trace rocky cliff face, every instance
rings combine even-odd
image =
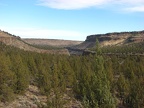
[[[134,42],[132,43],[137,42],[143,42],[144,40],[144,31],[140,31],[138,32],[128,32],[112,33],[103,34],[93,35],[87,36],[86,41],[81,44],[75,47],[76,48],[80,49],[84,49],[91,48],[95,46],[96,38],[99,40],[101,46],[106,46],[111,45],[109,46],[115,45],[119,45],[128,44]]]
[[[87,36],[86,42],[94,42],[96,39],[97,38],[100,42],[101,43],[105,41],[113,41],[111,40],[115,41],[119,41],[122,40],[128,42],[133,42],[131,41],[136,42],[140,42],[144,41],[144,31],[141,31],[137,32],[126,32],[114,33],[110,33],[97,35],[93,35]],[[111,44],[113,44],[112,42]]]
[[[137,32],[121,32],[117,33],[117,32],[114,33],[100,34],[87,36],[86,41],[90,42],[94,42],[96,39],[97,37],[100,42],[105,41],[116,40],[123,39],[127,39],[128,37],[137,38],[142,38],[144,35],[144,31],[141,31]]]
[[[27,51],[31,51],[41,53],[56,54],[64,54],[69,55],[69,53],[67,49],[52,50],[45,50],[36,48],[31,46],[22,40],[20,37],[14,36],[6,32],[2,31],[0,31],[0,42],[2,42],[6,44],[6,45],[10,45],[24,50]]]

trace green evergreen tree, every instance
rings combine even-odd
[[[84,68],[87,66],[83,66],[82,69],[80,76],[81,76],[78,83],[78,91],[81,95],[80,97],[82,98],[84,105],[87,108],[115,108],[116,106],[115,98],[113,97],[111,92],[110,91],[110,83],[107,77],[107,72],[104,67],[104,60],[100,49],[98,39],[96,42],[96,55],[94,56],[95,58],[95,63],[94,68],[95,70],[90,72],[88,68]],[[85,59],[84,60],[85,62]]]
[[[101,108],[113,108],[117,107],[115,106],[116,104],[114,97],[113,97],[111,92],[110,91],[110,83],[107,76],[107,70],[105,70],[104,65],[104,61],[105,63],[103,56],[100,54],[102,54],[100,48],[96,48],[96,56],[95,71],[94,76],[93,81],[94,79],[92,86],[96,87],[94,88],[96,100],[98,101],[98,106]],[[96,42],[96,47],[99,47],[98,39]],[[95,85],[97,86],[94,86]]]
[[[123,105],[123,103],[127,96],[129,92],[129,88],[128,83],[123,74],[120,74],[119,78],[117,82],[117,87],[118,95],[120,99],[120,100],[121,103],[119,104]]]
[[[9,57],[5,56],[5,53],[1,53],[0,51],[0,56],[1,54],[0,59],[0,101],[4,101],[2,102],[8,101],[12,101],[14,98],[14,93],[13,88],[15,81],[15,75],[10,69],[11,67],[11,63]]]
[[[19,54],[15,55],[17,54],[13,55],[11,55],[12,67],[12,71],[14,71],[16,76],[16,82],[14,86],[15,90],[14,91],[19,94],[23,94],[28,86],[29,84],[29,79],[30,81],[29,76],[29,72],[28,68],[24,63],[21,56]]]
[[[53,63],[52,67],[51,65],[51,75],[52,73],[51,82],[52,80],[51,85],[52,89],[51,87],[51,92],[53,93],[53,97],[49,97],[50,95],[50,94],[46,97],[48,97],[48,102],[47,103],[50,108],[63,108],[64,101],[62,99],[64,92],[63,94],[63,89],[61,85],[60,84],[59,74],[58,65],[56,63]]]

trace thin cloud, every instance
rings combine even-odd
[[[127,10],[136,12],[139,11],[143,11],[143,8],[141,7],[144,7],[144,0],[37,0],[39,1],[38,5],[45,6],[52,8],[59,9],[71,10],[76,9],[80,9],[92,7],[97,7],[105,5],[110,5],[112,8],[113,6],[119,8],[118,10]]]
[[[125,3],[133,5],[140,5],[144,4],[144,0],[115,0],[120,3]]]
[[[132,7],[126,8],[123,10],[130,12],[144,12],[144,6],[136,6],[138,7]]]
[[[39,0],[39,4],[37,5],[47,6],[52,8],[61,9],[70,9],[68,10],[75,9],[88,8],[89,7],[101,5],[107,3],[108,1],[112,1],[110,0]]]
[[[144,12],[144,0],[120,0],[119,3],[124,6],[123,7],[121,10],[128,12]]]

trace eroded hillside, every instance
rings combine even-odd
[[[88,49],[92,49],[94,48],[96,43],[96,39],[98,39],[101,47],[108,46],[118,46],[127,45],[131,44],[144,42],[144,31],[140,31],[138,32],[121,32],[117,33],[117,32],[114,33],[100,34],[93,35],[87,36],[86,40],[82,43],[78,45],[71,47],[68,48],[70,53],[72,54],[76,54],[80,55],[81,54],[85,51],[90,50]]]
[[[82,49],[90,48],[95,46],[96,38],[99,40],[101,46],[106,46],[111,45],[109,46],[116,45],[121,45],[128,44],[133,42],[134,43],[139,42],[143,42],[144,40],[144,31],[141,31],[137,32],[128,32],[112,33],[103,34],[93,35],[87,36],[86,40],[80,45],[76,47]]]
[[[8,33],[9,32],[0,31],[0,41],[6,44],[6,45],[10,45],[24,50],[27,51],[31,51],[41,53],[56,54],[65,54],[69,55],[69,53],[67,49],[52,50],[45,50],[36,48],[25,42],[19,37],[13,35]]]

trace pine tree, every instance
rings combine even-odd
[[[5,56],[5,54],[0,52],[0,101],[12,101],[14,98],[14,93],[13,88],[15,81],[15,74],[10,70],[11,68],[11,63],[9,57]]]
[[[81,94],[80,98],[82,98],[84,106],[87,108],[115,108],[116,106],[115,99],[110,91],[110,83],[107,77],[107,72],[104,67],[104,59],[103,57],[100,49],[98,40],[96,40],[96,53],[94,57],[95,57],[95,61],[94,70],[89,71],[89,68],[85,68],[88,67],[84,65],[81,72],[80,77],[78,84],[78,90],[79,94]],[[83,62],[87,62],[85,60],[85,58]]]
[[[64,101],[62,99],[64,93],[63,92],[63,87],[59,84],[61,83],[59,78],[59,74],[58,65],[55,63],[53,63],[51,67],[51,76],[52,74],[51,78],[51,82],[52,80],[51,85],[51,92],[53,93],[53,97],[48,97],[51,95],[49,94],[47,95],[48,99],[48,103],[47,101],[48,106],[50,106],[50,108],[62,108],[64,103]]]
[[[93,77],[94,81],[94,85],[92,86],[96,85],[94,89],[96,95],[96,99],[98,102],[99,107],[102,108],[115,108],[115,103],[116,105],[115,101],[114,97],[113,97],[111,92],[110,91],[110,83],[107,77],[107,73],[105,72],[107,72],[104,67],[104,57],[103,59],[102,55],[99,45],[98,40],[96,42],[96,47],[99,47],[99,48],[96,48],[96,59],[95,68],[94,79]]]
[[[12,71],[15,72],[16,77],[16,81],[14,89],[15,87],[15,90],[14,91],[19,94],[25,93],[24,92],[28,86],[29,84],[29,72],[28,68],[24,63],[21,56],[19,54],[15,55],[17,54],[13,55],[11,55],[12,67]]]
[[[118,93],[121,103],[122,105],[124,101],[128,94],[129,88],[128,83],[123,74],[120,74],[119,78],[117,82],[117,89]]]

